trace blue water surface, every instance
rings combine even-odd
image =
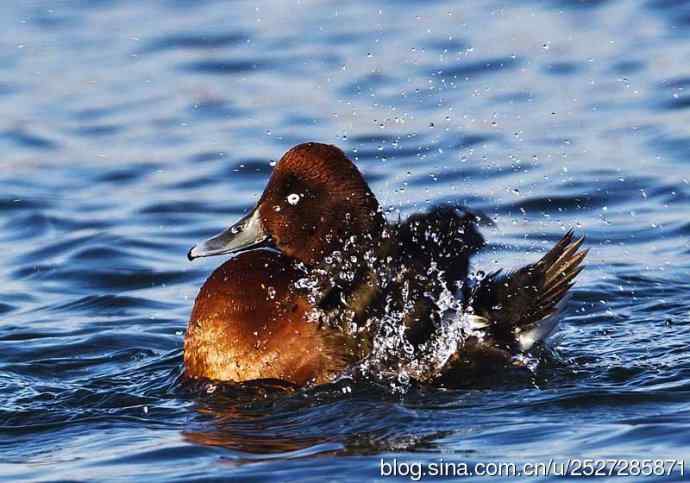
[[[0,477],[9,480],[80,480],[191,481],[217,478],[244,481],[354,481],[380,477],[380,459],[431,462],[542,461],[572,457],[641,458],[689,458],[690,450],[690,2],[661,0],[407,1],[251,1],[18,0],[0,2]],[[183,335],[197,289],[221,260],[186,261],[188,247],[234,221],[257,201],[275,160],[293,144],[312,140],[338,144],[354,159],[393,218],[445,201],[460,202],[491,215],[497,228],[484,230],[489,246],[475,262],[485,270],[517,266],[535,260],[571,226],[585,235],[591,252],[558,335],[533,375],[492,375],[458,389],[413,388],[404,395],[373,384],[340,383],[287,395],[264,388],[237,390],[185,384],[181,377]]]

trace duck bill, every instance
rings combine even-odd
[[[269,239],[269,236],[265,230],[259,214],[258,207],[233,225],[217,235],[192,247],[187,256],[190,261],[197,258],[236,253],[245,250],[258,246]]]

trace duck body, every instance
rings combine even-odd
[[[438,302],[452,294],[456,313],[471,313],[476,331],[458,336],[457,349],[418,377],[429,382],[456,370],[469,360],[510,360],[511,355],[532,346],[521,341],[548,335],[547,324],[539,325],[539,320],[557,317],[563,299],[584,257],[568,234],[542,261],[509,275],[493,274],[478,284],[466,284],[471,256],[485,244],[478,228],[479,217],[463,209],[446,206],[415,214],[399,224],[387,224],[375,197],[355,166],[334,146],[312,143],[295,146],[280,159],[256,208],[230,228],[190,250],[189,258],[239,252],[215,271],[201,288],[193,308],[185,341],[185,363],[187,376],[238,382],[256,379],[280,379],[298,385],[326,382],[381,351],[381,339],[397,340],[388,351],[387,364],[400,367],[396,354],[404,361],[437,347],[433,340],[446,336],[448,309]],[[268,244],[275,250],[255,249]]]

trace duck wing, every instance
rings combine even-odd
[[[416,346],[428,340],[437,328],[440,309],[436,303],[444,291],[456,291],[461,282],[468,276],[470,257],[485,245],[484,239],[479,231],[480,217],[460,207],[446,205],[435,207],[428,211],[414,214],[396,226],[396,266],[400,268],[397,283],[393,292],[407,294],[399,302],[399,310],[404,314],[402,322],[406,329],[405,334],[410,343]]]
[[[482,224],[489,225],[494,223],[484,215],[471,212],[461,206],[437,206],[427,212],[413,214],[398,226],[398,242],[406,265],[418,268],[413,272],[423,274],[428,272],[432,266],[443,272],[446,283],[452,288],[467,277],[470,257],[486,244],[477,226]]]
[[[463,288],[466,311],[470,312],[473,326],[484,334],[484,341],[492,346],[512,351],[528,351],[533,345],[547,337],[557,325],[568,295],[569,289],[573,286],[575,277],[584,269],[582,263],[589,250],[580,250],[584,237],[575,239],[572,229],[541,259],[537,262],[505,274],[501,271],[493,272],[473,286]]]

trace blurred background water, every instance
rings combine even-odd
[[[321,2],[70,0],[47,2],[29,0],[0,3],[0,476],[18,480],[104,479],[195,480],[214,478],[348,481],[378,476],[380,457],[409,461],[543,461],[550,457],[687,457],[690,445],[690,2],[661,0]],[[397,396],[375,386],[343,383],[291,395],[188,387],[180,381],[183,332],[197,289],[221,259],[186,262],[186,249],[235,220],[257,200],[275,160],[293,144],[310,140],[339,144],[356,161],[382,203],[397,216],[443,201],[458,201],[492,215],[498,227],[485,231],[490,246],[476,262],[486,270],[533,260],[570,226],[587,235],[591,252],[552,352],[531,377],[488,376],[486,381],[457,390],[421,388]]]

